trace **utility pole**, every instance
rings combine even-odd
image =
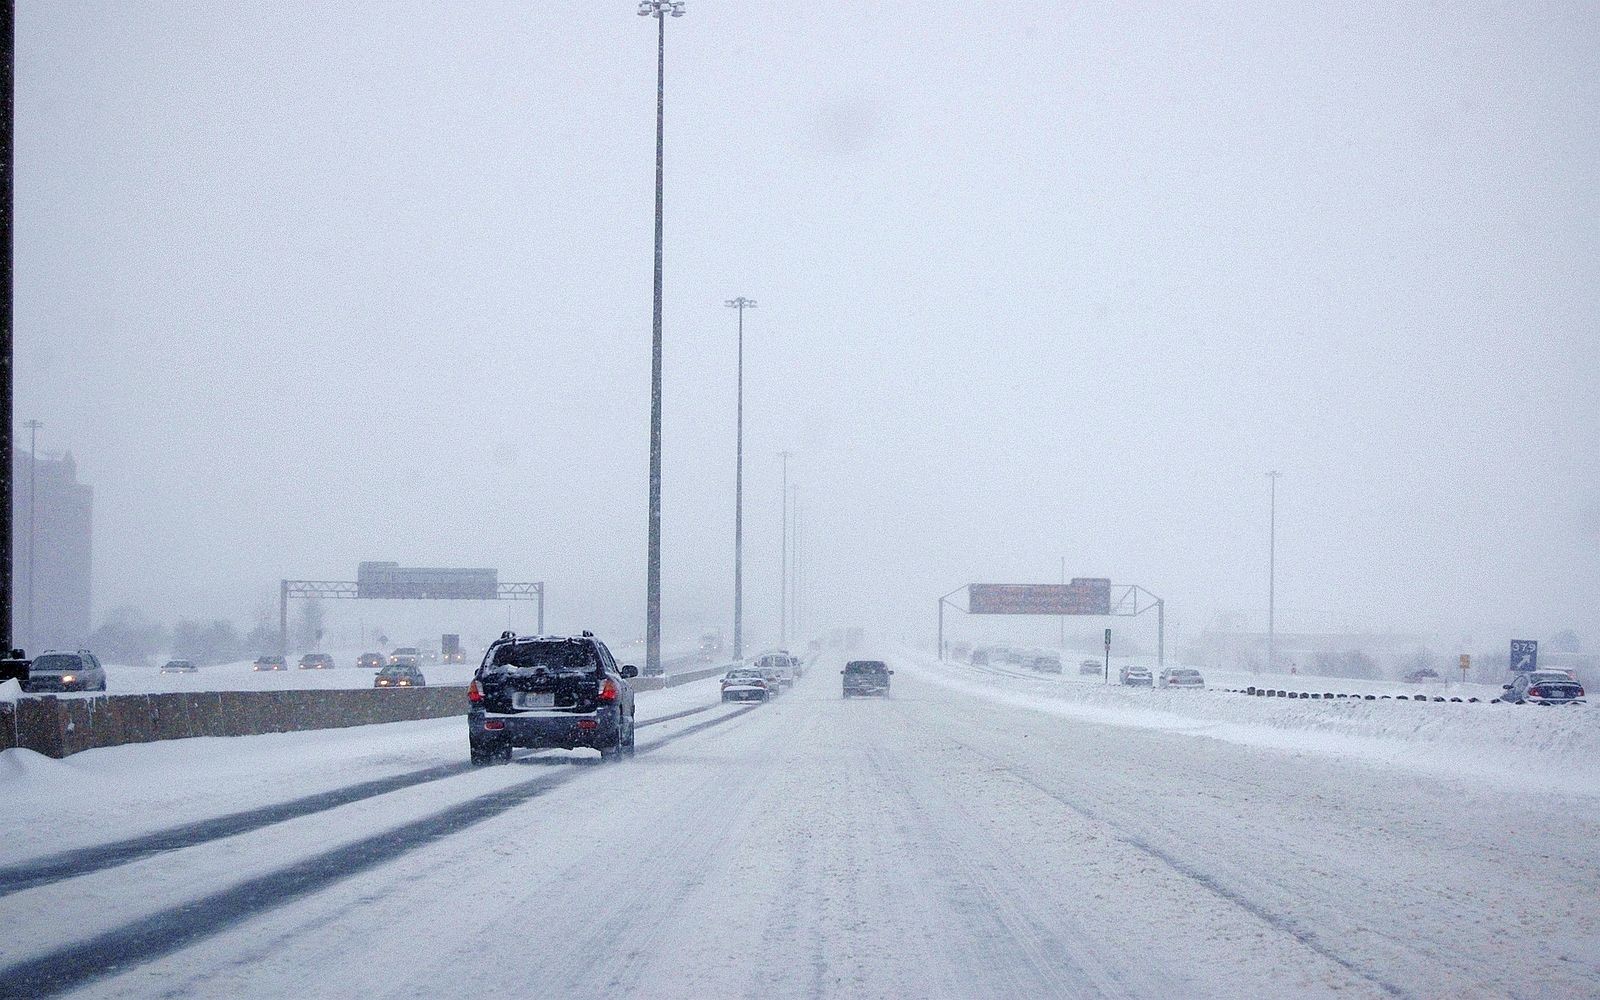
[[[1267,673],[1275,673],[1275,503],[1276,483],[1281,474],[1276,471],[1269,471],[1267,475],[1270,485],[1269,546],[1269,611],[1268,634],[1268,658]]]
[[[0,307],[0,642],[5,646],[0,652],[7,652],[14,646],[12,541],[13,529],[13,326],[14,118],[14,40],[15,0],[5,0],[0,5],[0,87],[3,92],[4,107],[0,129],[0,269],[3,273]]]
[[[745,308],[754,308],[757,304],[754,300],[741,296],[725,301],[725,307],[738,309],[737,370],[735,534],[734,601],[734,633],[733,654],[735,661],[743,660],[742,605],[742,461],[743,375],[743,316]]]
[[[682,0],[641,0],[637,14],[658,19],[658,69],[655,177],[654,275],[648,524],[646,654],[646,668],[653,673],[660,667],[661,639],[661,594],[660,590],[661,554],[660,520],[661,494],[662,342],[664,103],[664,24],[667,16],[680,17],[684,14]]]
[[[789,537],[788,496],[787,464],[792,452],[785,450],[777,454],[782,460],[782,543],[780,589],[780,647],[787,647],[788,610],[788,571]]]
[[[35,591],[36,503],[36,440],[37,430],[43,426],[41,421],[30,419],[24,423],[30,432],[29,497],[28,530],[26,611],[27,615],[26,631],[22,633],[29,648],[36,645],[35,609],[34,596]]]

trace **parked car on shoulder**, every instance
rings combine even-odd
[[[198,672],[198,667],[192,661],[184,659],[173,659],[166,662],[160,669],[160,673],[165,674],[194,673]]]
[[[722,702],[743,701],[768,701],[773,695],[766,676],[761,670],[751,667],[729,669],[721,681],[721,698]]]
[[[869,660],[854,660],[847,663],[842,672],[843,680],[842,684],[843,698],[868,695],[887,696],[890,689],[890,676],[894,673],[883,661]]]
[[[1120,683],[1125,686],[1142,686],[1149,687],[1153,686],[1152,672],[1149,668],[1129,665],[1125,665],[1120,668],[1119,675]]]
[[[1102,661],[1091,659],[1085,659],[1080,661],[1079,670],[1080,676],[1099,675],[1103,675],[1103,666]]]
[[[634,693],[629,681],[639,674],[633,665],[618,665],[606,645],[587,630],[578,636],[518,636],[509,630],[490,645],[467,690],[470,760],[477,766],[497,760],[509,762],[514,748],[597,749],[606,760],[632,753],[635,744]]]
[[[360,655],[357,660],[356,665],[358,669],[380,669],[387,664],[387,659],[382,653],[368,652]]]
[[[284,671],[288,669],[285,658],[278,655],[262,655],[255,660],[252,667],[253,671]]]
[[[1063,670],[1060,657],[1052,653],[1034,655],[1028,662],[1029,668],[1039,672],[1061,674]]]
[[[325,669],[333,669],[335,665],[331,655],[324,653],[307,653],[302,656],[298,664],[298,668],[303,670],[310,669],[320,670]]]
[[[105,691],[107,687],[106,675],[103,667],[93,653],[86,649],[73,652],[47,651],[33,660],[23,690],[29,693],[81,691]]]
[[[414,665],[401,664],[397,665],[386,665],[375,674],[374,687],[378,688],[399,687],[426,687],[425,678],[420,669]]]
[[[1437,671],[1431,668],[1423,668],[1412,671],[1404,676],[1404,680],[1408,683],[1417,683],[1436,682],[1441,680],[1440,676]]]
[[[1503,685],[1503,693],[1500,700],[1514,704],[1535,704],[1548,706],[1585,703],[1585,692],[1582,686],[1564,671],[1539,670],[1519,675],[1511,684]]]
[[[968,661],[971,665],[978,666],[984,666],[988,665],[990,661],[991,651],[986,647],[977,647],[971,650]]]
[[[1158,679],[1158,686],[1162,688],[1174,688],[1203,689],[1205,685],[1202,675],[1195,668],[1180,667],[1164,668],[1160,673]]]

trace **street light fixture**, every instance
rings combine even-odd
[[[654,16],[658,21],[658,66],[655,195],[654,274],[649,490],[648,515],[646,667],[652,674],[660,667],[661,637],[660,604],[660,574],[661,552],[660,523],[661,491],[662,295],[663,223],[664,71],[664,27],[666,16],[681,17],[684,13],[682,0],[641,0],[637,13],[641,16]]]
[[[726,301],[724,306],[738,309],[737,371],[736,463],[735,567],[734,572],[734,644],[733,655],[735,660],[742,660],[742,476],[743,358],[743,315],[745,309],[757,307],[755,300],[740,296]]]

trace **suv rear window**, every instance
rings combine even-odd
[[[845,672],[854,674],[886,672],[887,668],[883,662],[875,661],[852,661],[846,665]]]
[[[560,641],[547,642],[508,643],[495,649],[490,666],[517,669],[541,669],[555,673],[593,673],[599,668],[599,660],[593,648],[586,644]]]

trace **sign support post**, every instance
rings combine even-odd
[[[1112,630],[1108,627],[1104,632],[1104,645],[1105,655],[1104,678],[1104,683],[1109,685],[1109,654],[1111,646],[1112,634]]]
[[[1462,683],[1466,684],[1471,663],[1471,658],[1469,654],[1462,653],[1459,659],[1459,665],[1462,675]]]

